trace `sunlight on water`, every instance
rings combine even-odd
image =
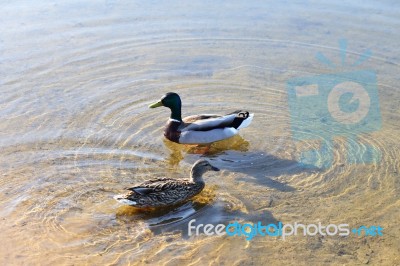
[[[398,49],[399,7],[393,1],[340,3],[333,1],[321,4],[304,0],[293,3],[197,2],[140,3],[108,0],[84,3],[78,1],[34,2],[16,1],[2,4],[0,19],[2,30],[0,34],[0,226],[1,230],[0,263],[6,265],[95,265],[117,265],[140,264],[171,265],[191,263],[195,265],[216,264],[236,265],[297,264],[302,261],[312,264],[399,264],[399,213],[400,99],[399,80],[400,60]],[[376,76],[381,128],[367,132],[346,128],[339,130],[322,113],[314,114],[320,102],[309,101],[303,113],[293,107],[288,89],[290,82],[306,82],[316,76],[347,73],[355,70],[372,71]],[[166,108],[148,109],[148,105],[169,91],[176,91],[183,99],[183,116],[201,113],[227,113],[243,108],[256,114],[253,123],[237,136],[205,147],[175,144],[163,138],[163,128],[169,114]],[[188,235],[187,226],[191,218],[200,223],[227,224],[231,221],[277,223],[347,223],[353,226],[379,225],[384,228],[384,237],[293,237],[285,240],[269,237],[256,237],[249,242],[242,237]],[[128,187],[154,177],[188,178],[191,164],[201,157],[207,158],[223,171],[205,174],[206,187],[199,195],[181,205],[155,210],[142,210],[118,204],[112,197]],[[349,109],[357,107],[357,102],[343,98]]]

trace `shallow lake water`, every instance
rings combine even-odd
[[[153,1],[139,2],[110,0],[85,3],[78,1],[13,1],[1,4],[0,13],[0,179],[0,264],[5,265],[178,265],[280,265],[367,264],[400,265],[400,260],[400,171],[400,110],[400,58],[399,47],[400,5],[395,1],[353,1],[349,3],[306,1],[221,1],[169,2]],[[375,87],[379,96],[379,128],[357,134],[350,142],[323,119],[300,121],[310,138],[303,139],[295,127],[297,114],[289,102],[288,85],[294,78],[346,73],[367,69],[376,75]],[[179,93],[183,101],[183,115],[202,113],[227,113],[237,109],[246,109],[256,114],[252,124],[235,137],[212,145],[204,155],[202,148],[179,145],[163,140],[163,128],[170,113],[166,108],[150,109],[146,107],[170,90]],[[112,197],[128,187],[152,177],[171,176],[178,178],[187,177],[192,163],[200,158],[207,158],[223,171],[205,174],[206,188],[200,195],[182,205],[163,210],[143,211],[119,204]],[[257,236],[248,242],[243,236],[188,236],[187,225],[192,218],[198,223],[228,224],[232,221],[262,223],[347,224],[353,226],[383,226],[383,236],[294,236],[286,238]],[[310,167],[302,162],[302,151],[316,149],[317,167]],[[374,159],[355,163],[349,160],[370,147],[376,155]],[[321,143],[317,133],[322,127],[331,138],[326,153],[320,151]],[[331,157],[325,168],[317,163]]]

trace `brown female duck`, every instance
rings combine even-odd
[[[162,207],[177,204],[188,200],[202,191],[205,185],[202,176],[204,173],[210,170],[215,171],[219,171],[219,169],[213,166],[206,160],[198,160],[192,167],[190,175],[190,179],[180,180],[169,178],[159,178],[147,181],[134,187],[128,188],[129,192],[125,194],[113,197],[118,201],[125,204],[141,208],[154,207]]]

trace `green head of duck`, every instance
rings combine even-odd
[[[180,97],[177,93],[172,92],[168,92],[157,102],[150,105],[149,104],[149,108],[156,108],[162,106],[169,108],[171,110],[171,114],[170,118],[175,120],[182,121],[181,112],[181,107],[182,105]]]

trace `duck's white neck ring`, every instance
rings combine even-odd
[[[176,119],[169,118],[169,122],[179,122],[180,124],[180,121]]]

